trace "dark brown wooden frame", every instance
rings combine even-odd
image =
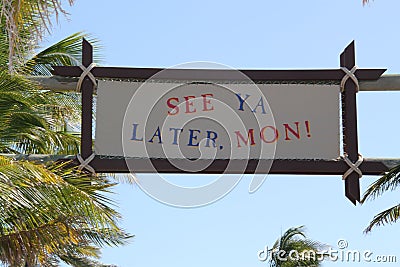
[[[217,159],[200,173],[259,173],[282,174],[327,175],[342,175],[350,168],[342,159],[332,160],[247,160],[246,170],[239,168],[235,170],[232,166],[243,166],[243,160],[225,160]],[[162,173],[181,173],[186,171],[177,168],[166,159],[151,159],[133,158],[128,159],[114,158],[108,158],[97,155],[89,164],[99,173],[125,173],[130,171],[128,166],[135,166],[135,173],[147,173],[156,171]],[[345,74],[341,69],[327,69],[323,70],[239,70],[245,75],[255,82],[282,81],[341,81]],[[356,162],[358,157],[357,117],[356,96],[356,85],[353,80],[348,79],[345,85],[345,90],[341,93],[342,101],[343,148],[352,162]],[[91,80],[86,76],[81,86],[82,96],[81,152],[83,159],[88,157],[93,153],[92,146],[92,109],[94,88]],[[147,68],[94,67],[90,72],[97,78],[135,79],[146,80],[164,69]],[[190,70],[178,69],[173,71],[168,71],[168,77],[156,77],[174,80],[229,80],[233,71],[226,70]],[[345,194],[355,205],[360,199],[359,174],[352,172],[345,181]],[[364,175],[379,175],[388,170],[387,166],[381,161],[365,159],[359,167]],[[350,69],[355,65],[355,54],[354,41],[348,45],[340,56],[340,66]],[[355,75],[360,80],[377,80],[387,69],[357,69]],[[77,66],[54,66],[53,75],[79,77],[83,70]],[[86,68],[93,62],[93,48],[89,42],[83,39],[82,48],[82,63]],[[227,170],[228,162],[234,163]]]

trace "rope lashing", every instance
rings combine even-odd
[[[78,66],[83,70],[81,71],[83,71],[81,75],[78,80],[77,85],[76,91],[80,92],[83,81],[86,76],[90,78],[93,83],[93,85],[96,85],[96,79],[92,73],[90,72],[96,65],[95,63],[91,63],[87,68],[85,66],[81,65]]]
[[[350,70],[345,67],[344,67],[339,68],[345,73],[345,75],[342,79],[340,84],[341,92],[344,92],[345,88],[345,84],[346,82],[349,78],[352,79],[356,86],[356,92],[360,91],[359,90],[359,82],[356,76],[355,77],[355,73],[357,69],[357,67],[355,66]]]
[[[82,157],[79,153],[77,156],[77,158],[80,163],[80,166],[79,164],[78,168],[81,172],[84,168],[85,169],[91,172],[92,175],[95,175],[96,173],[94,168],[89,165],[90,162],[95,158],[95,154],[93,152],[88,158],[84,159]]]
[[[361,178],[363,174],[362,173],[361,169],[359,167],[362,163],[363,162],[363,158],[361,154],[359,154],[357,161],[354,163],[349,159],[347,154],[345,153],[343,157],[342,155],[342,158],[350,168],[343,174],[342,179],[345,180],[350,174],[354,172],[358,173],[359,177]]]
[[[81,64],[79,60],[72,56],[66,53],[61,53],[57,52],[55,53],[51,53],[45,56],[48,57],[53,56],[55,55],[65,57],[70,59],[77,64],[79,68],[83,71],[81,74],[77,83],[77,86],[76,91],[80,92],[81,88],[81,86],[85,77],[88,76],[91,80],[92,81],[94,86],[98,85],[97,84],[96,80],[93,74],[90,72],[96,65],[95,63],[91,63],[87,68],[83,65]]]

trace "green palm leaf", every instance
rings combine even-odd
[[[132,237],[118,227],[118,221],[120,214],[110,207],[111,200],[104,195],[115,185],[103,177],[93,177],[66,167],[67,163],[46,167],[23,161],[13,162],[5,157],[0,157],[0,254],[0,261],[17,267],[22,263],[29,261],[39,262],[41,258],[45,259],[49,255],[65,255],[66,251],[72,255],[82,253],[80,245],[98,247],[123,245]],[[27,258],[28,254],[35,259]]]
[[[61,108],[60,101],[43,92],[33,83],[19,76],[14,75],[12,76],[4,70],[0,72],[0,115],[0,148],[3,153],[16,152],[20,153],[57,154],[73,154],[78,153],[79,139],[76,135],[67,134],[64,128],[68,116],[64,116],[59,113],[66,111]],[[66,110],[70,109],[67,106]]]
[[[326,245],[316,241],[311,240],[306,238],[305,230],[304,226],[300,226],[291,228],[284,232],[282,236],[274,243],[273,247],[269,251],[271,255],[269,262],[270,267],[285,267],[308,266],[321,266],[320,257],[318,253],[326,248]],[[306,252],[314,252],[315,257],[307,257],[296,259],[292,259],[288,256],[291,251],[295,251],[299,254]],[[281,255],[276,255],[280,251],[284,251],[286,256],[286,260],[281,260]]]
[[[400,216],[400,204],[399,204],[384,211],[376,215],[365,230],[363,231],[366,233],[370,232],[374,227],[381,226],[387,224],[396,223]]]
[[[388,172],[370,185],[365,192],[361,201],[363,204],[368,200],[373,200],[382,195],[388,191],[393,191],[399,187],[400,183],[400,166],[398,166],[393,168]],[[400,205],[396,205],[376,215],[372,220],[364,231],[366,233],[370,232],[374,227],[380,226],[397,222],[400,216]]]
[[[99,52],[100,47],[97,40],[82,32],[78,32],[69,36],[45,49],[41,51],[27,61],[24,65],[20,72],[20,73],[38,76],[36,75],[50,76],[52,70],[51,66],[67,66],[80,65],[81,55],[82,57],[81,48],[81,44],[83,38],[87,39],[93,46],[95,56],[94,61],[99,62],[100,61]]]
[[[26,54],[32,50],[32,43],[35,44],[46,32],[50,32],[51,20],[55,13],[57,20],[60,13],[67,14],[62,7],[62,1],[58,0],[10,0],[2,0],[0,3],[1,12],[0,13],[0,18],[2,21],[3,28],[7,34],[8,52],[8,68],[11,73],[16,69],[16,66],[21,65]],[[69,0],[69,4],[73,4],[74,0]]]
[[[361,203],[363,203],[368,200],[372,200],[375,199],[380,196],[384,193],[388,191],[392,191],[396,189],[400,184],[400,165],[398,166],[393,168],[388,172],[373,183],[370,185],[364,194]]]

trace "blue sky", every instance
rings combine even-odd
[[[363,7],[361,0],[257,1],[128,1],[118,0],[101,2],[90,0],[78,0],[73,7],[68,8],[70,21],[61,18],[59,24],[54,26],[53,34],[43,41],[43,45],[57,41],[77,31],[85,31],[100,39],[103,46],[104,66],[165,67],[192,61],[211,61],[242,69],[250,68],[269,69],[322,68],[337,68],[339,64],[339,54],[352,40],[356,41],[357,65],[363,68],[388,68],[387,73],[400,73],[399,31],[400,19],[398,13],[400,2],[396,0],[376,0]],[[306,225],[309,237],[336,247],[338,239],[346,239],[351,250],[370,250],[376,255],[396,255],[399,262],[398,236],[400,225],[394,225],[378,228],[368,235],[363,234],[363,230],[376,213],[398,203],[397,193],[387,193],[384,197],[355,208],[344,196],[344,186],[340,176],[314,176],[270,175],[260,189],[254,194],[248,194],[249,177],[245,177],[231,193],[216,203],[201,208],[184,209],[167,206],[156,201],[144,193],[137,186],[120,185],[114,198],[119,202],[120,210],[124,218],[122,222],[123,227],[137,236],[130,245],[120,248],[104,249],[102,261],[123,266],[250,266],[254,267],[267,265],[257,260],[257,252],[267,246],[272,246],[275,240],[289,227]],[[362,92],[358,95],[359,129],[359,140],[360,152],[366,157],[398,157],[400,125],[397,116],[397,104],[400,99],[400,92]],[[214,179],[212,175],[170,175],[168,179],[177,184],[205,184]],[[361,266],[366,263],[323,262],[323,266]],[[361,179],[362,192],[376,177],[365,177]],[[369,263],[368,266],[397,266],[393,263]]]

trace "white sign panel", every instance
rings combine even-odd
[[[275,84],[264,84],[238,83],[220,84],[200,82],[162,82],[158,81],[140,82],[99,81],[97,92],[96,131],[95,138],[95,154],[102,155],[147,158],[190,159],[334,159],[339,156],[339,85]]]

